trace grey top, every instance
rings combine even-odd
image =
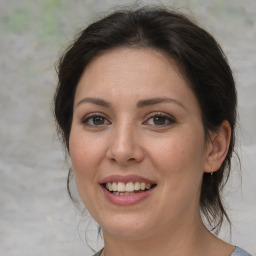
[[[235,247],[235,249],[231,255],[232,256],[253,256],[244,250],[238,247]]]
[[[232,254],[230,255],[233,256],[253,256],[244,250],[236,246]],[[94,255],[95,256],[100,256],[103,250],[103,249],[101,250]]]

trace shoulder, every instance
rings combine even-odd
[[[236,246],[232,254],[230,255],[233,256],[253,256],[244,250]]]

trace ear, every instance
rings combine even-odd
[[[229,148],[231,133],[231,128],[229,122],[225,120],[226,121],[223,121],[217,132],[213,132],[210,134],[210,138],[208,143],[207,146],[207,152],[206,159],[204,167],[204,171],[210,173],[218,170],[222,164],[227,154]]]

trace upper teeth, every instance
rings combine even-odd
[[[126,192],[131,192],[141,190],[150,189],[152,185],[153,184],[147,184],[143,182],[130,182],[126,183],[122,182],[108,182],[107,184],[106,182],[106,187],[109,191]]]

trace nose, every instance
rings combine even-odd
[[[136,163],[141,162],[144,158],[144,151],[141,144],[141,140],[138,133],[135,128],[130,125],[124,125],[114,128],[113,130],[111,140],[109,144],[109,147],[106,154],[106,157],[110,160],[124,166],[124,165],[128,165],[132,163]]]

